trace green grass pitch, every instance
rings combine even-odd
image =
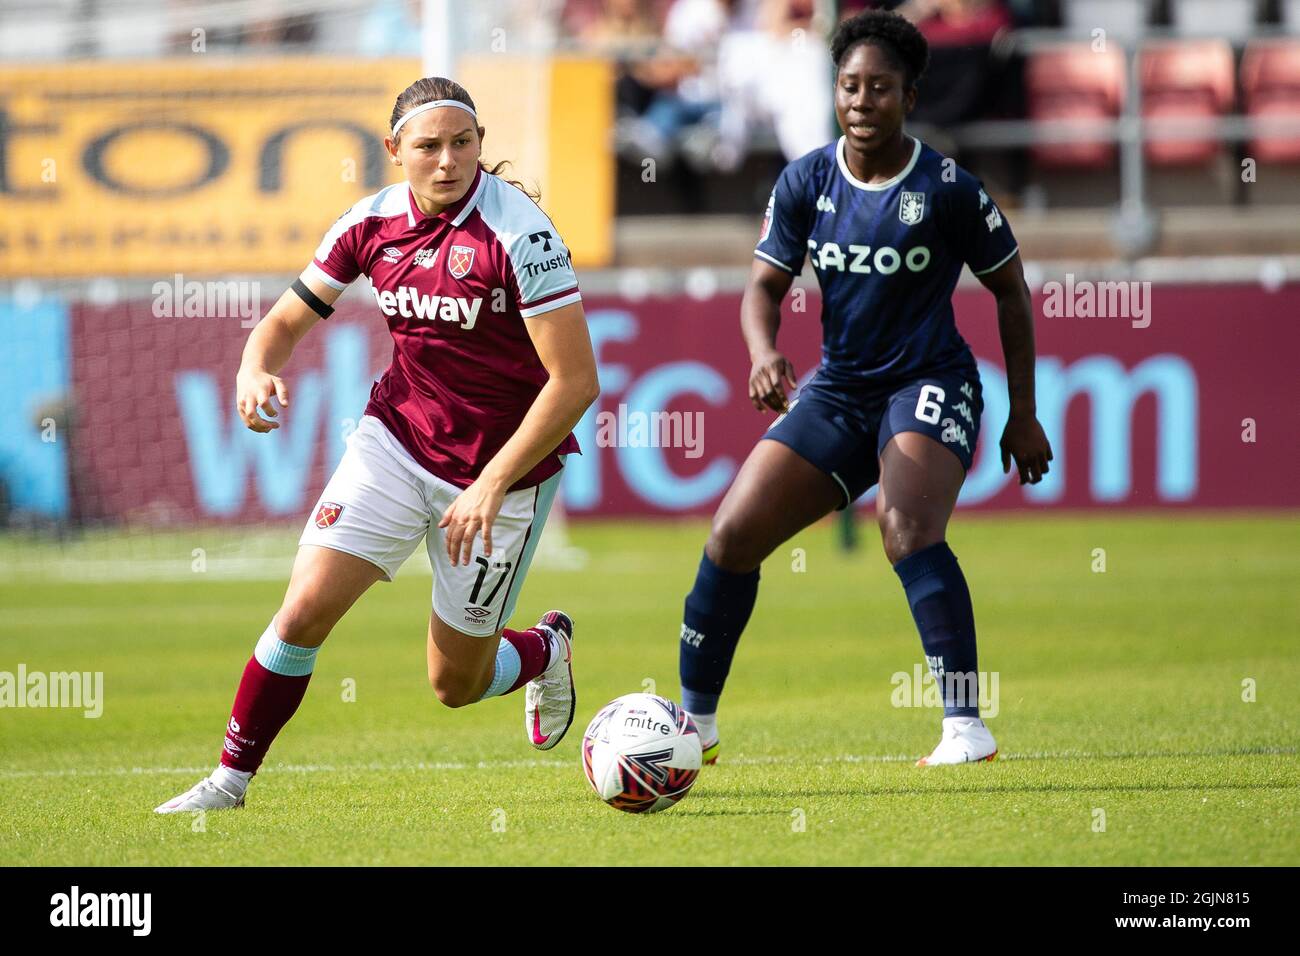
[[[575,525],[570,537],[591,556],[583,571],[533,569],[513,624],[525,627],[552,605],[574,614],[579,705],[573,731],[555,751],[540,755],[525,743],[520,694],[455,711],[439,706],[425,678],[424,643],[430,579],[409,565],[395,584],[374,587],[325,644],[304,705],[274,745],[242,811],[161,817],[149,812],[214,766],[237,677],[283,592],[284,577],[246,581],[222,576],[219,556],[201,573],[189,573],[192,548],[220,547],[221,536],[197,532],[98,541],[97,560],[129,570],[146,549],[166,573],[94,583],[58,576],[53,546],[0,538],[0,671],[103,671],[104,711],[97,720],[70,709],[0,709],[0,864],[127,865],[282,864],[1036,864],[1300,864],[1300,653],[1300,519],[1293,515],[1165,516],[958,516],[949,532],[976,601],[981,668],[999,675],[999,713],[990,721],[1003,755],[992,764],[921,770],[911,764],[937,741],[940,713],[929,707],[894,707],[892,677],[923,660],[903,594],[869,526],[857,553],[839,553],[829,523],[808,530],[766,562],[756,613],[741,644],[721,713],[722,763],[703,772],[688,799],[665,813],[634,817],[603,806],[582,778],[578,757],[582,729],[601,703],[644,688],[677,697],[677,628],[706,530],[704,523]],[[268,538],[268,553],[291,557],[293,531]]]

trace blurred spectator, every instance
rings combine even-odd
[[[639,0],[601,0],[600,4],[570,3],[564,13],[566,36],[576,37],[584,50],[611,59],[617,66],[616,103],[619,118],[638,117],[646,111],[660,90],[674,86],[677,76],[664,69],[667,58],[660,55],[662,18],[654,7]]]
[[[639,156],[650,157],[665,168],[671,168],[679,158],[687,129],[704,124],[716,128],[721,109],[716,70],[716,53],[722,38],[740,4],[734,0],[675,0],[667,13],[662,34],[662,44],[651,57],[628,65],[627,74],[644,92],[643,107],[638,111],[626,92],[624,102],[633,106],[634,115],[620,121],[619,140],[625,148]]]
[[[943,126],[994,116],[1023,116],[1023,101],[1019,61],[1010,59],[996,43],[1016,25],[1006,0],[904,0],[900,2],[872,2],[842,5],[845,16],[867,9],[889,9],[912,20],[930,44],[930,64],[921,85],[917,105],[910,118],[915,122]]]
[[[649,53],[661,38],[662,11],[641,0],[602,0],[598,7],[572,7],[565,12],[568,29],[577,35],[587,49],[621,59]]]
[[[1019,110],[1015,97],[1006,95],[1016,87],[1015,75],[1008,72],[1008,60],[994,48],[995,40],[1014,26],[1011,14],[1002,0],[907,0],[897,11],[913,20],[930,44],[931,58],[925,85],[925,95],[920,98],[912,119],[943,126]]]
[[[733,169],[740,164],[756,126],[771,125],[785,159],[793,160],[827,143],[834,136],[833,77],[827,40],[829,21],[818,17],[815,0],[758,0],[748,5],[753,18],[743,27],[727,32],[719,49],[719,73],[723,107],[719,124],[720,138],[714,153],[720,167]]]
[[[914,21],[933,49],[940,48],[991,45],[997,34],[1013,25],[1011,14],[1002,0],[907,0],[896,11]]]
[[[682,157],[695,169],[733,171],[743,162],[757,126],[771,126],[786,159],[793,159],[825,143],[831,137],[833,110],[830,91],[829,58],[824,36],[826,24],[816,20],[813,0],[675,0],[665,18],[662,47],[653,56],[630,67],[628,73],[648,94],[644,108],[621,123],[620,142],[632,152],[670,166]],[[621,102],[631,106],[633,98],[625,96]]]

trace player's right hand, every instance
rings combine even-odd
[[[775,350],[770,350],[757,356],[752,365],[748,386],[749,397],[755,408],[764,412],[768,409],[784,413],[789,410],[785,385],[787,384],[792,392],[798,387],[794,368],[786,357]]]
[[[249,429],[259,433],[265,433],[280,427],[278,422],[264,418],[258,413],[259,409],[272,419],[277,418],[277,412],[271,402],[271,397],[275,396],[283,409],[289,402],[287,387],[282,379],[260,369],[240,368],[236,382],[238,414]]]

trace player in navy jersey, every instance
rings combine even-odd
[[[508,624],[558,485],[564,456],[579,449],[571,431],[598,393],[596,366],[569,252],[554,225],[527,194],[480,163],[483,130],[468,92],[451,80],[425,77],[398,95],[385,148],[407,179],[360,200],[330,228],[305,271],[250,334],[236,382],[237,411],[248,428],[263,434],[279,428],[273,398],[286,410],[290,394],[280,374],[298,341],[333,311],[332,304],[348,285],[364,274],[394,339],[394,355],[305,527],[284,601],[256,645],[238,687],[217,769],[193,788],[156,808],[161,813],[237,807],[274,738],[303,699],[318,650],[338,620],[374,582],[391,579],[423,539],[436,575],[427,638],[428,678],[441,702],[454,708],[525,688],[525,736],[538,750],[554,748],[571,725],[576,701],[571,670],[573,623],[562,611],[549,611],[532,629],[512,631]]]
[[[836,112],[843,137],[787,165],[770,196],[741,310],[741,325],[752,363],[748,393],[756,409],[781,413],[748,457],[715,515],[693,589],[686,599],[679,651],[684,705],[697,722],[710,764],[718,755],[717,707],[739,638],[755,604],[761,562],[792,535],[878,485],[876,510],[885,553],[905,590],[930,668],[943,692],[944,714],[941,741],[921,765],[987,760],[997,755],[995,740],[979,716],[974,614],[964,576],[945,539],[946,527],[974,454],[983,404],[976,362],[955,326],[951,297],[964,264],[996,296],[1011,410],[999,444],[1005,472],[1014,458],[1022,484],[1039,482],[1053,455],[1036,417],[1031,302],[1011,227],[974,177],[902,129],[929,57],[925,39],[909,22],[896,14],[871,11],[842,22],[832,38]],[[795,369],[776,347],[780,304],[808,257],[823,292],[821,367],[792,402],[786,392],[797,387]]]

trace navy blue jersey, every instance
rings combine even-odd
[[[917,139],[911,160],[898,176],[875,186],[854,178],[845,161],[843,137],[786,165],[771,195],[755,256],[796,275],[802,270],[805,255],[810,257],[822,291],[823,356],[820,377],[831,384],[905,381],[941,370],[959,369],[974,372],[975,360],[956,328],[951,299],[964,262],[977,275],[997,269],[1018,251],[1012,230],[975,177]]]

